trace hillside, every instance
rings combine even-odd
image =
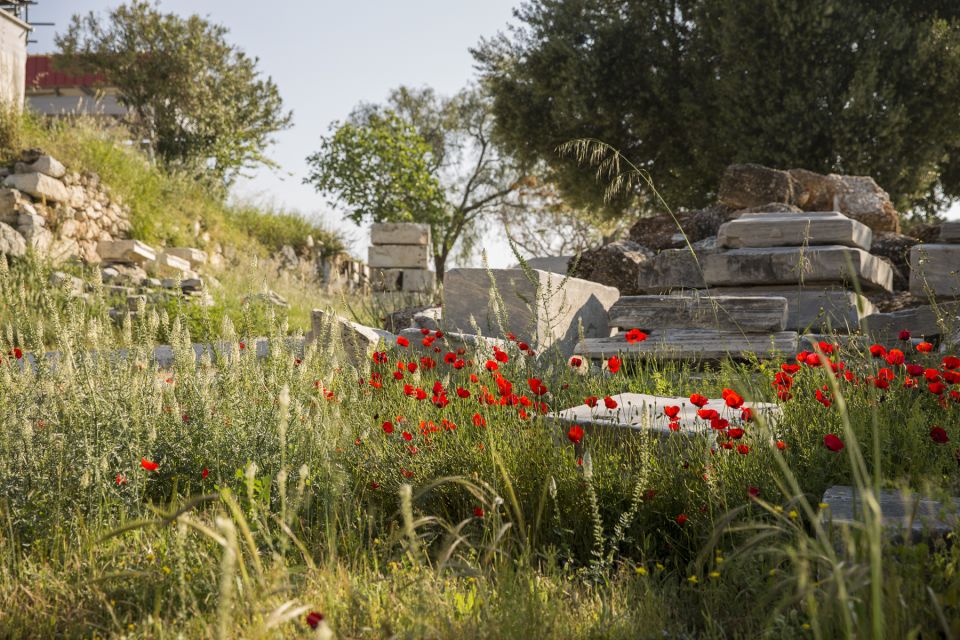
[[[219,189],[185,176],[168,173],[150,161],[143,153],[132,147],[123,128],[107,127],[91,120],[45,121],[29,115],[5,114],[0,119],[0,166],[13,166],[27,150],[41,150],[60,161],[72,175],[81,175],[83,184],[96,183],[117,202],[122,204],[129,223],[123,235],[157,247],[196,247],[217,258],[209,270],[213,301],[203,310],[183,308],[188,317],[208,320],[191,328],[202,333],[219,326],[224,314],[255,333],[261,323],[255,318],[264,314],[243,310],[243,301],[248,295],[273,291],[291,304],[280,312],[288,318],[292,329],[307,328],[309,307],[327,297],[305,268],[291,269],[289,257],[327,258],[344,251],[340,236],[298,213],[274,210],[252,203],[230,203]],[[93,281],[95,270],[75,260],[53,265],[40,254],[15,261],[12,266],[15,276],[25,283],[46,280],[53,268]],[[281,249],[286,254],[286,262],[280,261]]]

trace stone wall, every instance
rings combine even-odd
[[[129,210],[118,197],[111,194],[96,174],[71,172],[54,158],[36,149],[23,151],[19,160],[11,167],[0,168],[3,181],[0,191],[0,253],[21,257],[29,249],[58,263],[71,259],[79,259],[89,263],[98,263],[101,259],[96,248],[99,242],[127,238],[131,229]]]

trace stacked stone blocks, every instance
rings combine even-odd
[[[371,229],[371,245],[368,252],[368,261],[374,292],[399,292],[428,293],[434,290],[436,282],[436,274],[429,269],[430,253],[430,228],[427,224],[404,223],[374,223]]]

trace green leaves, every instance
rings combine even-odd
[[[292,114],[284,109],[277,87],[270,78],[261,77],[256,60],[226,41],[227,30],[195,15],[187,18],[161,13],[149,3],[137,0],[113,9],[105,20],[93,13],[74,16],[66,32],[55,39],[60,51],[56,64],[64,69],[101,73],[120,90],[122,102],[132,109],[131,126],[168,168],[184,171],[226,187],[244,170],[260,164],[272,164],[263,151],[272,143],[271,134],[291,126]]]
[[[363,123],[334,123],[331,127],[331,135],[321,140],[321,150],[307,158],[312,170],[307,179],[319,191],[333,195],[336,202],[348,208],[347,217],[358,224],[365,220],[380,222],[425,222],[435,226],[445,218],[445,200],[443,190],[431,166],[431,147],[410,125],[405,123],[392,111],[371,114]]]

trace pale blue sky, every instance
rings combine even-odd
[[[344,118],[359,101],[383,101],[391,88],[403,84],[416,86],[429,85],[445,95],[454,93],[474,78],[473,61],[468,51],[482,36],[491,36],[506,27],[519,0],[325,0],[309,1],[198,0],[160,0],[160,9],[187,15],[196,12],[230,29],[229,39],[260,60],[260,68],[274,79],[287,106],[294,111],[294,128],[280,133],[270,155],[282,166],[282,172],[261,171],[252,179],[237,184],[236,196],[264,199],[305,213],[321,215],[330,227],[349,231],[356,254],[365,255],[367,234],[329,209],[323,198],[301,182],[307,170],[305,161],[333,120]],[[39,42],[29,46],[31,54],[54,51],[53,34],[65,28],[71,14],[105,11],[122,3],[118,0],[41,0],[30,12],[31,22],[56,22],[56,27],[38,27],[32,37]],[[488,247],[496,267],[513,259],[504,245],[496,243]]]

